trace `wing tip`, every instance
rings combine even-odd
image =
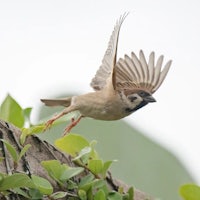
[[[168,73],[172,63],[172,60],[169,60],[164,66],[162,71],[160,73],[160,77],[157,83],[154,87],[152,91],[153,93],[156,92],[161,85],[165,79]]]

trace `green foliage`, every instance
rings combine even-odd
[[[24,111],[18,103],[9,95],[7,95],[7,96],[3,102],[0,107],[0,118],[4,120],[12,123],[16,126],[20,128],[22,128],[24,125],[25,119],[24,115]],[[27,111],[25,111],[25,112],[27,116]]]
[[[17,152],[15,148],[5,140],[4,139],[0,139],[0,141],[2,141],[5,145],[11,156],[13,160],[14,164],[14,168],[17,167],[18,162],[19,162],[22,157],[27,151],[31,146],[30,144],[25,145],[22,149],[19,154]]]
[[[33,182],[41,194],[48,195],[52,194],[53,190],[53,188],[51,184],[45,179],[41,177],[34,175],[31,176]]]
[[[0,191],[5,191],[9,189],[18,188],[22,187],[23,189],[23,187],[34,188],[36,187],[32,180],[31,179],[31,178],[24,174],[20,173],[14,173],[16,174],[8,175],[3,175],[2,174],[3,178],[0,183]]]
[[[45,179],[41,177],[33,175],[32,174],[31,179],[28,175],[21,173],[15,173],[11,175],[1,174],[0,175],[1,179],[0,184],[0,192],[3,194],[7,195],[12,191],[28,199],[38,199],[38,197],[42,197],[43,196],[52,194],[53,190],[53,188],[49,182]],[[29,192],[25,192],[25,190],[20,189],[23,188],[27,190]]]
[[[97,192],[94,196],[94,200],[106,200],[106,196],[105,192],[101,189],[98,191]]]
[[[104,162],[98,155],[95,149],[94,148],[95,141],[89,143],[86,139],[79,135],[70,133],[72,134],[70,134],[55,141],[55,144],[60,150],[65,152],[73,156],[73,160],[81,166],[87,167],[95,176],[105,178],[108,170],[113,162],[114,161],[108,161]]]
[[[25,122],[29,125],[27,126],[31,126],[31,122],[30,118],[32,110],[32,108],[30,107],[26,108],[23,110],[23,115]]]
[[[109,199],[122,199],[120,200],[129,199],[133,200],[133,188],[129,190],[128,194],[121,193],[117,191],[110,191],[105,180],[107,172],[111,165],[113,161],[108,161],[104,162],[98,155],[93,146],[97,143],[94,141],[89,143],[86,139],[79,135],[72,133],[55,141],[55,145],[61,150],[69,154],[73,157],[72,161],[74,162],[82,168],[89,172],[89,174],[81,179],[79,183],[74,182],[74,189],[78,189],[78,195],[81,200],[90,199],[100,200]],[[52,173],[52,169],[46,168],[51,177],[55,177],[55,181],[59,179],[62,169],[58,170],[59,174],[57,177],[51,175],[57,172],[56,171],[55,168]],[[52,162],[56,163],[56,161],[47,161]],[[55,165],[60,165],[60,162]]]
[[[11,156],[14,162],[17,162],[18,158],[17,152],[15,148],[9,143],[5,140],[3,139],[1,139],[1,140],[5,145]]]
[[[0,108],[0,118],[10,122],[14,124],[16,126],[21,128],[22,126],[23,128],[24,123],[23,110],[17,102],[9,95],[8,95],[3,102]]]
[[[40,133],[44,130],[45,126],[43,123],[42,125],[38,124],[40,125],[35,125],[28,128],[23,127],[22,130],[21,128],[22,134],[20,136],[20,143],[23,144],[24,144],[25,141],[27,136],[29,136],[35,134]]]
[[[24,144],[25,141],[27,136],[43,132],[45,127],[45,123],[43,122],[39,124],[33,125],[30,120],[30,116],[31,114],[32,108],[29,107],[24,109],[9,95],[7,95],[7,96],[4,100],[0,106],[0,119],[2,119],[6,121],[11,123],[17,127],[21,129],[22,133],[20,137],[20,143],[23,144]],[[65,121],[65,119],[63,118],[61,119],[56,121],[52,126],[55,126]]]
[[[49,176],[59,183],[62,187],[63,186],[65,185],[63,184],[71,178],[81,173],[84,169],[81,167],[69,167],[69,166],[65,164],[61,164],[58,160],[50,160],[46,161],[43,161],[41,164],[45,169],[48,172]]]
[[[74,157],[77,156],[78,153],[86,147],[89,146],[89,142],[86,139],[79,135],[75,134],[70,134],[66,136],[57,140],[56,140],[55,144],[58,148],[64,152],[68,153],[69,154]]]
[[[24,146],[18,154],[17,149],[7,141],[2,139],[2,141],[9,153],[13,161],[13,174],[9,175],[4,174],[0,174],[0,192],[6,196],[12,192],[16,193],[21,196],[27,199],[41,199],[45,198],[54,199],[59,199],[65,197],[71,197],[71,199],[89,200],[92,199],[96,200],[117,199],[126,200],[124,199],[132,200],[131,195],[116,191],[110,191],[110,190],[105,179],[108,171],[113,161],[104,161],[100,158],[95,149],[96,141],[89,142],[83,137],[77,134],[70,134],[57,140],[55,144],[60,150],[71,155],[72,159],[71,160],[73,167],[64,164],[57,160],[49,160],[41,162],[41,164],[48,174],[50,178],[57,182],[61,186],[61,191],[53,193],[53,187],[47,179],[34,175],[28,176],[22,173],[14,173],[20,160],[31,146],[30,143]],[[24,144],[26,137],[43,131],[45,126],[44,122],[33,126],[30,120],[31,108],[22,109],[20,105],[9,95],[8,95],[3,102],[0,108],[0,117],[5,120],[12,123],[17,127],[21,128],[22,132],[20,139],[21,144]],[[66,191],[74,191],[73,194]],[[79,167],[74,167],[75,163]],[[61,122],[58,120],[57,124]]]
[[[183,198],[185,200],[199,200],[200,198],[200,187],[194,184],[188,184],[181,186],[180,190],[180,194]]]
[[[50,199],[57,200],[55,199],[60,199],[65,197],[69,194],[66,192],[58,191],[60,192],[56,192],[52,194],[48,197],[50,197]]]

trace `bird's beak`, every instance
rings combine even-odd
[[[156,100],[153,96],[149,95],[150,96],[147,96],[144,98],[145,102],[149,103],[156,102]]]

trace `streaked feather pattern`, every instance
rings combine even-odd
[[[116,89],[120,90],[127,89],[132,89],[136,88],[145,90],[152,94],[153,93],[157,90],[162,83],[166,76],[169,70],[172,61],[171,60],[167,62],[163,69],[164,70],[161,70],[163,62],[163,55],[160,56],[155,65],[155,53],[151,51],[150,57],[149,55],[148,65],[146,59],[142,50],[141,50],[138,57],[132,52],[130,57],[126,55],[125,54],[124,59],[120,58],[118,62],[117,61],[115,69],[116,77]]]
[[[109,41],[107,50],[106,51],[103,58],[102,63],[97,72],[96,73],[95,77],[92,80],[90,86],[95,90],[100,90],[102,89],[108,84],[109,80],[112,81],[114,81],[113,76],[113,69],[115,66],[116,65],[117,49],[119,34],[121,26],[128,13],[126,13],[120,17],[115,26]]]
[[[119,38],[119,34],[121,26],[123,22],[127,15],[126,13],[120,17],[115,26],[109,41],[108,47],[102,61],[101,65],[97,71],[95,76],[90,83],[94,90],[101,90],[106,87],[112,90],[117,90],[130,89],[134,90],[134,88],[141,89],[145,90],[153,94],[159,87],[162,83],[166,76],[169,70],[172,61],[169,61],[161,71],[164,57],[161,55],[158,59],[156,63],[155,58],[155,53],[153,52],[150,53],[148,62],[142,50],[140,50],[138,58],[134,52],[131,53],[131,56],[125,55],[123,59],[121,57],[117,62],[117,47]]]

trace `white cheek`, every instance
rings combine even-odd
[[[132,96],[132,101],[130,96],[129,99],[129,100],[131,104],[138,104],[143,100],[139,95],[135,94],[136,95]]]
[[[131,103],[131,100],[126,96],[122,93],[121,92],[121,97],[124,104],[123,106],[131,108],[131,109],[135,107],[140,104],[143,100],[140,96],[136,94],[131,97],[136,97],[136,99],[134,99]]]
[[[142,101],[144,100],[140,97],[139,97],[132,103],[138,103],[138,104]]]
[[[143,100],[139,95],[135,96],[137,97],[133,102],[129,101],[129,105],[128,103],[129,108],[133,109],[134,108],[140,104]]]

